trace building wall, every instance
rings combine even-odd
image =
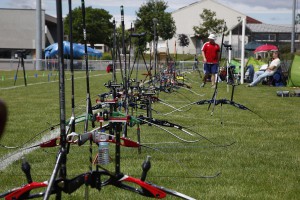
[[[57,42],[57,19],[55,17],[45,14],[45,48],[54,43]]]
[[[0,9],[0,23],[1,27],[0,32],[0,49],[30,49],[35,50],[36,26],[36,10],[30,9]],[[45,47],[45,12],[46,11],[42,10],[42,38],[43,50]]]
[[[238,22],[238,17],[246,18],[246,15],[223,5],[213,0],[204,0],[197,2],[172,12],[172,16],[175,22],[177,30],[176,31],[176,35],[181,34],[186,34],[190,39],[190,46],[183,48],[178,45],[178,37],[172,38],[169,42],[169,46],[170,52],[174,52],[175,40],[177,41],[177,53],[182,53],[183,49],[185,53],[195,54],[193,53],[200,53],[200,49],[199,45],[202,42],[196,41],[196,38],[193,38],[194,34],[193,26],[199,26],[202,22],[200,16],[204,9],[208,9],[216,13],[216,18],[225,20],[227,28],[230,29],[235,26]],[[217,43],[221,44],[221,35],[218,35]],[[224,37],[224,41],[228,41],[228,37]],[[198,48],[196,48],[196,43],[198,43]]]

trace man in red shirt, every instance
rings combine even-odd
[[[209,75],[211,74],[211,82],[212,88],[215,88],[215,74],[219,73],[218,72],[220,47],[219,45],[215,43],[216,37],[214,34],[210,34],[208,38],[210,40],[204,44],[202,48],[202,52],[204,67],[204,74],[203,82],[200,87],[204,87],[206,83],[206,81]]]

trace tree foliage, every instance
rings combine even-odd
[[[188,36],[184,34],[179,34],[178,37],[179,44],[181,47],[185,47],[189,46],[189,42],[190,44]]]
[[[167,3],[162,0],[150,0],[146,2],[148,3],[143,4],[136,13],[137,17],[136,21],[135,22],[135,31],[139,33],[146,32],[147,32],[147,34],[145,38],[145,42],[151,42],[153,39],[154,26],[153,19],[155,18],[158,20],[156,28],[157,36],[163,39],[164,40],[172,39],[176,31],[175,21],[173,19],[171,15],[171,13],[167,13],[166,10],[168,8]]]
[[[109,45],[111,43],[110,40],[111,35],[113,32],[113,23],[110,21],[112,17],[109,12],[103,9],[99,9],[90,7],[86,7],[85,13],[86,13],[85,22],[86,20],[86,38],[88,43],[93,47],[97,43]],[[73,41],[75,42],[82,43],[84,42],[83,33],[83,24],[82,11],[81,7],[74,8],[72,11]],[[70,15],[68,14],[64,21],[64,28],[65,34],[69,35],[70,30],[69,27],[69,21]]]
[[[216,18],[216,14],[215,12],[208,9],[203,9],[203,11],[200,15],[200,17],[202,20],[202,24],[201,24],[198,26],[194,26],[193,29],[195,33],[198,37],[202,39],[206,39],[210,33],[220,34],[227,30],[227,29],[226,25],[224,30],[224,26],[225,22],[223,19],[218,19]]]
[[[120,48],[119,49],[123,47],[122,34],[122,27],[121,25],[117,27],[116,28],[116,34],[115,32],[116,36],[116,46],[117,44],[116,48]],[[127,30],[125,27],[124,32],[124,39],[126,51],[128,50],[130,42],[129,40],[130,38],[130,30]],[[113,35],[111,35],[110,40],[110,46],[113,47]]]

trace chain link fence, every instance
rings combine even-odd
[[[198,67],[201,70],[203,70],[203,66],[202,62],[188,61],[176,61],[176,69],[183,71],[187,71],[194,70]],[[18,66],[22,68],[20,59],[0,59],[0,70],[16,70]],[[110,60],[88,60],[88,64],[89,70],[105,70],[108,65],[113,62]],[[41,70],[58,70],[58,59],[43,59],[42,62]],[[147,60],[145,64],[144,61],[137,63],[131,62],[129,67],[135,69],[144,70],[154,68],[154,63]],[[24,59],[24,68],[27,70],[36,70],[36,60],[32,59]],[[85,70],[86,68],[85,60],[74,60],[73,62],[74,70]],[[70,60],[65,58],[64,62],[64,66],[66,70],[70,70]],[[116,62],[116,68],[120,70],[120,62]],[[159,64],[158,62],[157,67],[166,67],[165,64]],[[121,65],[124,70],[124,62],[122,62]],[[129,64],[127,61],[127,67]]]

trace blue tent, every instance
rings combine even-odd
[[[245,50],[252,51],[253,51],[258,47],[262,45],[263,44],[255,41],[250,41],[252,42],[248,42],[245,46]]]
[[[55,57],[58,53],[58,43],[54,43],[45,48],[45,57],[48,58]],[[81,58],[85,53],[84,45],[75,43],[73,43],[73,57],[76,58]],[[90,47],[87,47],[87,51],[88,55],[94,56],[100,58],[98,57],[102,57],[102,53],[99,51]],[[68,41],[64,41],[63,44],[63,49],[64,55],[70,55],[70,44]]]

